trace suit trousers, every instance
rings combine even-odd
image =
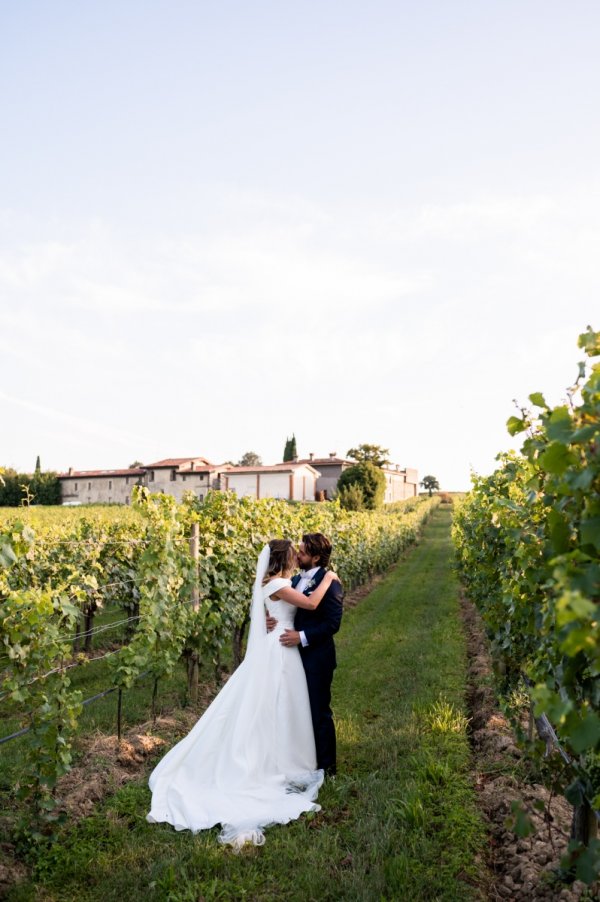
[[[314,733],[318,768],[322,768],[329,774],[336,774],[336,737],[332,711],[330,706],[331,702],[331,689],[334,667],[325,667],[320,661],[320,667],[311,666],[312,662],[303,658],[306,676]]]

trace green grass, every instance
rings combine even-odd
[[[285,826],[269,828],[265,847],[245,849],[238,855],[216,843],[217,829],[196,835],[145,822],[150,796],[145,780],[129,784],[108,800],[93,816],[66,830],[55,847],[38,855],[32,879],[11,890],[9,902],[47,902],[140,899],[151,902],[191,902],[217,900],[459,900],[484,898],[477,881],[485,835],[471,783],[464,699],[466,678],[465,643],[459,622],[457,584],[450,567],[449,511],[440,509],[425,529],[424,540],[354,609],[346,613],[337,643],[339,664],[333,686],[338,738],[338,777],[324,786],[319,798],[324,810]]]

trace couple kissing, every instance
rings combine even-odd
[[[273,824],[286,824],[304,812],[321,810],[316,798],[325,777],[336,773],[336,738],[331,706],[331,685],[336,664],[333,636],[340,629],[343,593],[337,574],[327,569],[332,551],[331,542],[321,533],[305,534],[297,550],[290,539],[272,539],[262,550],[257,562],[251,607],[250,626],[245,658],[185,738],[170,749],[150,774],[151,809],[146,819],[151,823],[167,822],[178,830],[190,829],[193,833],[221,824],[218,840],[240,850],[245,843],[264,844],[264,828]],[[299,565],[301,572],[291,577]]]

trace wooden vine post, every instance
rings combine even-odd
[[[199,662],[198,649],[193,649],[188,661],[188,696],[192,704],[197,704],[198,698],[199,670]],[[199,556],[199,523],[193,523],[190,540],[190,552],[197,571]],[[199,589],[197,579],[195,579],[191,595],[191,604],[194,612],[199,611]]]

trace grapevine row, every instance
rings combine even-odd
[[[473,478],[473,488],[459,508],[453,527],[460,572],[468,593],[481,612],[491,641],[493,654],[506,691],[526,684],[530,692],[537,721],[545,717],[554,728],[562,753],[553,764],[543,763],[549,779],[574,806],[573,837],[564,863],[590,884],[600,873],[600,843],[596,837],[600,799],[600,362],[588,367],[580,363],[578,381],[568,390],[565,403],[551,407],[539,391],[530,395],[531,408],[524,408],[506,424],[511,434],[525,433],[521,452],[498,455],[499,467],[489,476]],[[590,359],[600,355],[600,334],[589,329],[578,340]],[[544,743],[529,744],[532,756],[545,751]]]

